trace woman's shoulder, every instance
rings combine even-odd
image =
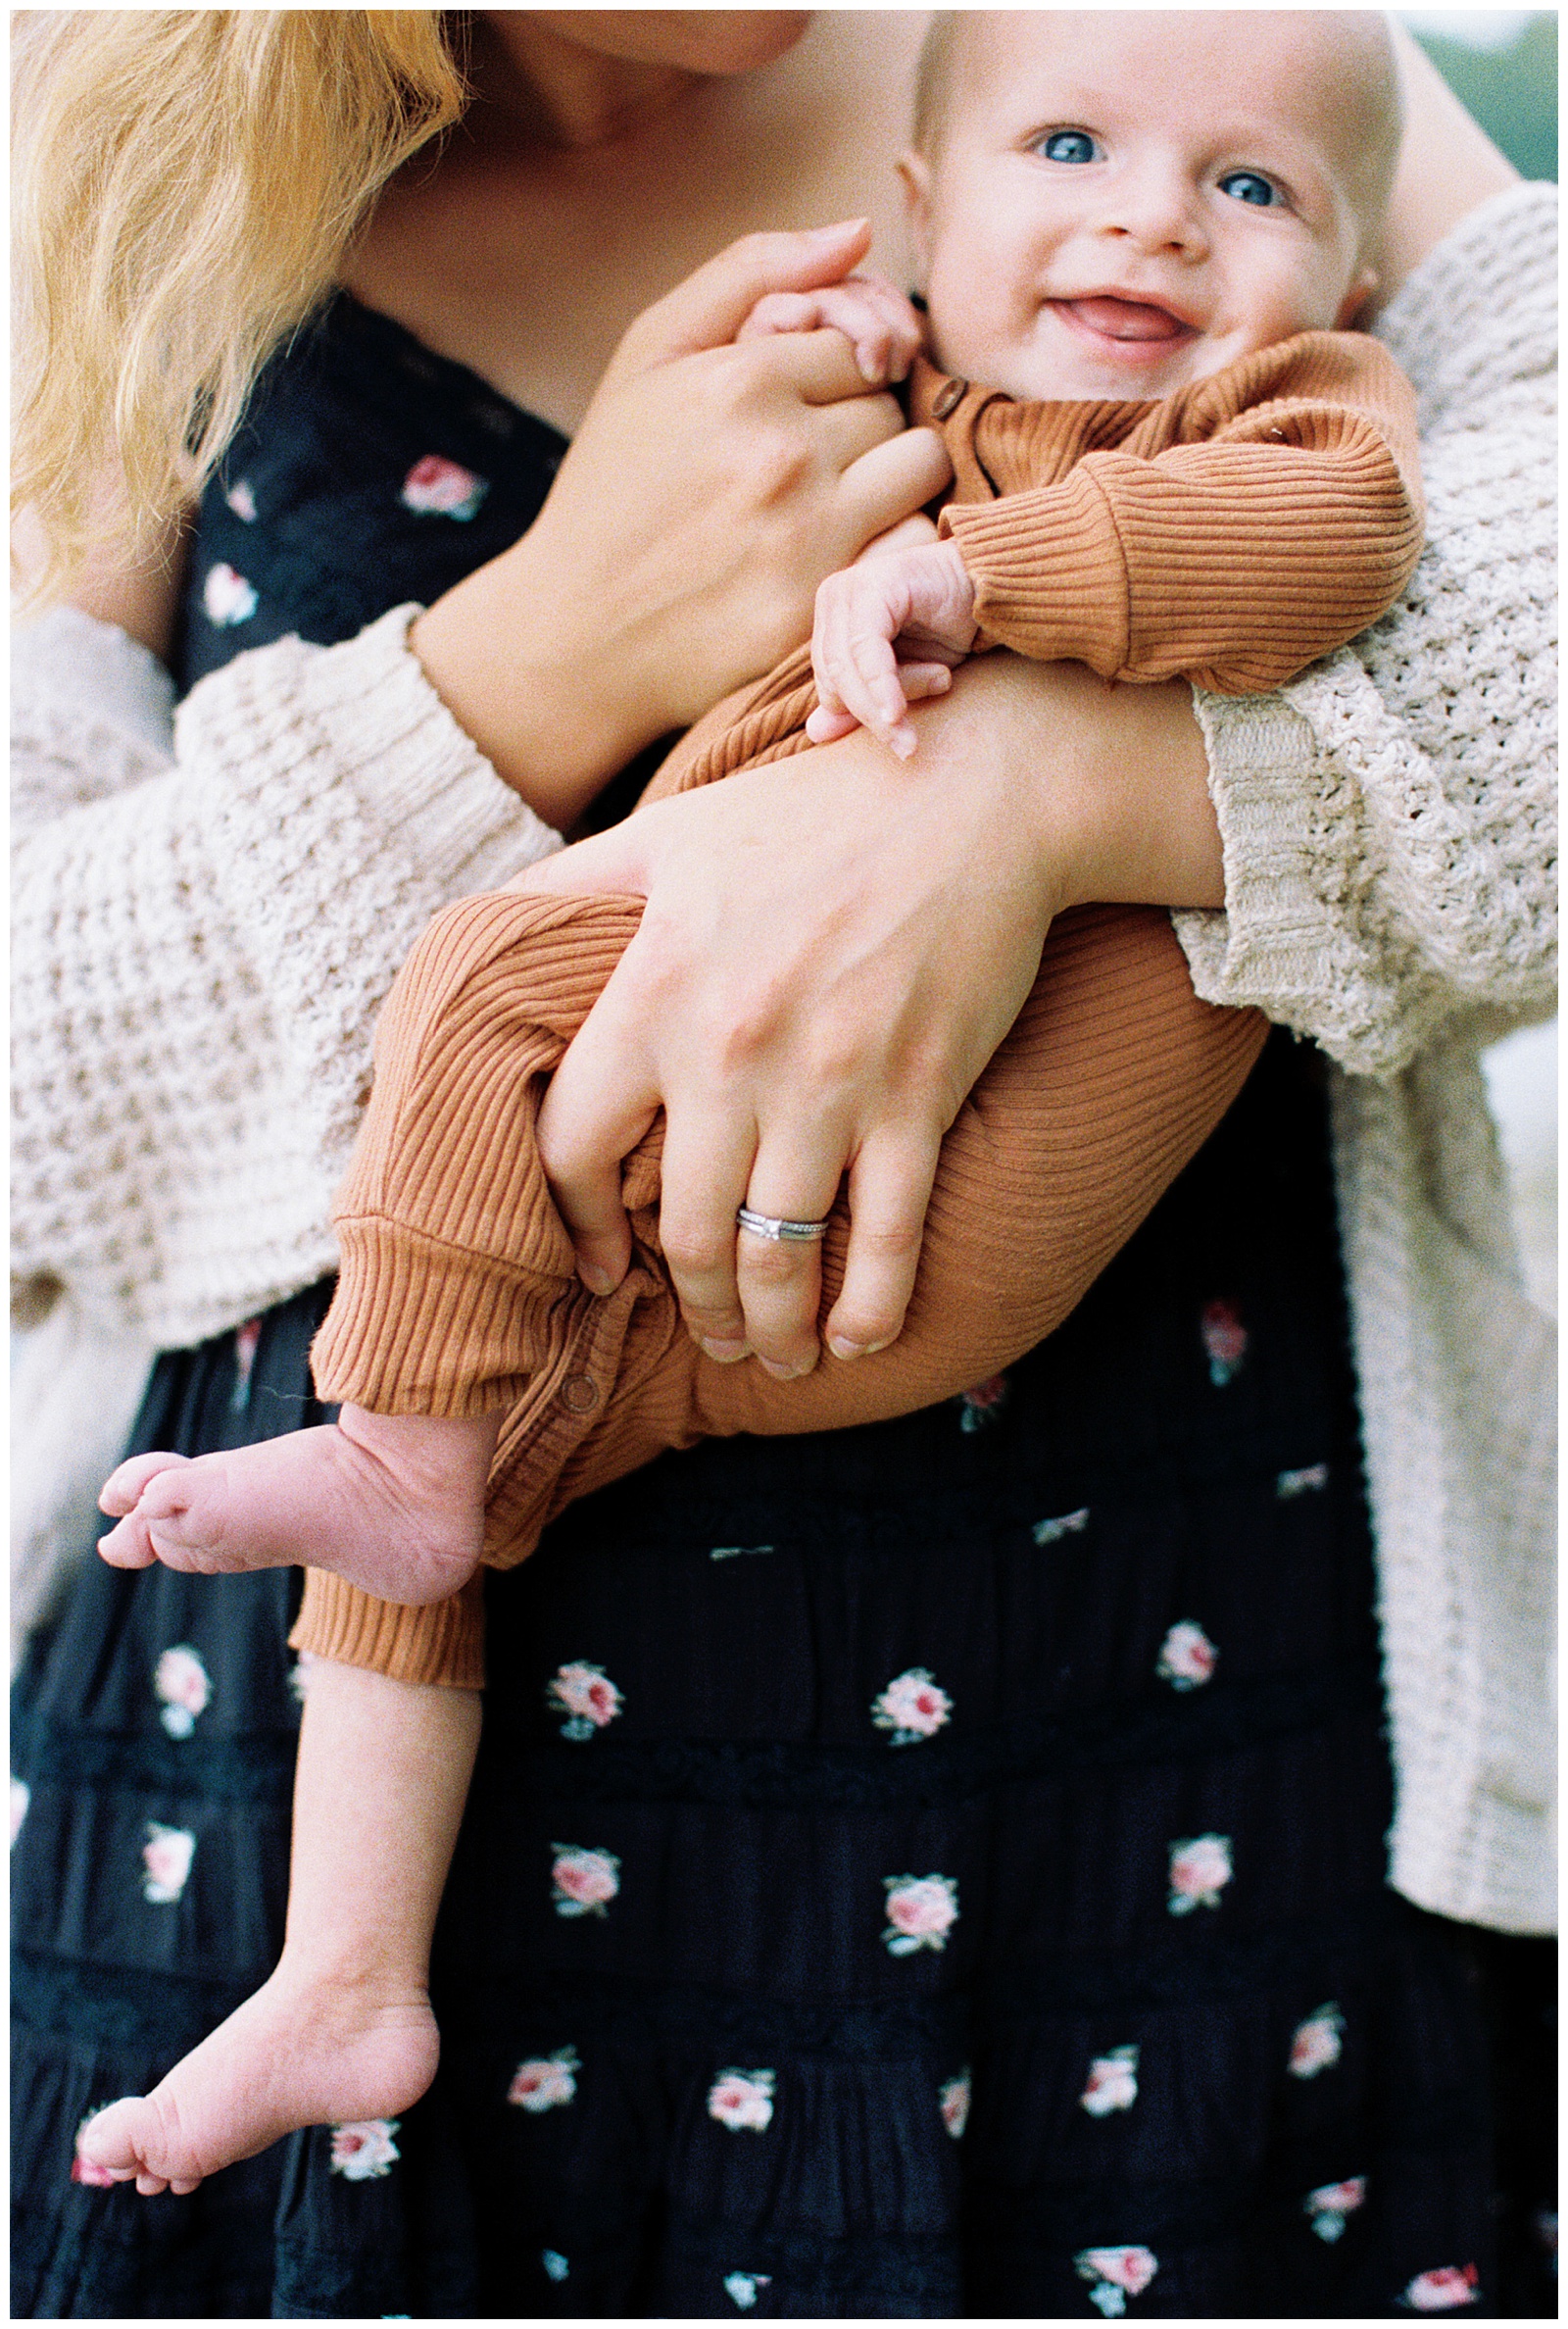
[[[1421,403],[1423,426],[1482,424],[1490,398],[1510,385],[1550,374],[1556,365],[1557,188],[1553,183],[1522,181],[1502,190],[1468,213],[1408,276],[1378,321],[1375,332],[1414,383]]]

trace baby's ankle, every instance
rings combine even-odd
[[[442,1506],[483,1504],[490,1462],[498,1441],[502,1415],[495,1412],[475,1417],[445,1417],[418,1415],[383,1415],[346,1403],[339,1411],[338,1425],[347,1440],[385,1470],[401,1490],[418,1502]]]

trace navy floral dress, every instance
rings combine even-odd
[[[1496,2309],[1484,2034],[1470,1975],[1448,1933],[1387,1890],[1383,1840],[1390,1813],[1369,1544],[1321,1091],[1310,1051],[1274,1037],[1232,1114],[1066,1326],[1008,1373],[908,1419],[793,1442],[737,1440],[670,1456],[567,1512],[521,1570],[489,1580],[490,1672],[482,1754],[438,1933],[434,1987],[444,2052],[434,2090],[401,2120],[311,2130],[175,2199],[101,2188],[73,2168],[74,2131],[92,2106],[149,2084],[268,1973],[280,1942],[299,1676],[285,1645],[297,1577],[194,1578],[93,1566],[22,1674],[16,1743],[16,2312],[23,2317],[1338,2317]],[[287,630],[330,643],[406,598],[431,598],[529,524],[564,448],[557,434],[346,297],[270,372],[199,523],[177,665],[182,684]],[[156,1367],[134,1442],[199,1452],[316,1420],[306,1356],[327,1285]]]

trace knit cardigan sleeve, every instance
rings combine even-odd
[[[18,801],[13,917],[13,1252],[22,1277],[65,1286],[86,1317],[168,1348],[202,1340],[310,1283],[336,1262],[329,1214],[368,1091],[374,1018],[402,962],[435,912],[461,895],[497,886],[561,842],[495,773],[442,705],[405,642],[413,609],[402,607],[337,648],[311,647],[292,637],[240,657],[195,688],[171,724],[169,676],[118,630],[62,609],[16,633],[12,768]]]
[[[1427,507],[1427,547],[1399,601],[1369,632],[1268,699],[1197,695],[1224,851],[1227,909],[1174,917],[1200,995],[1216,1003],[1251,1004],[1310,1037],[1350,1073],[1390,1077],[1444,1035],[1489,1036],[1555,1009],[1554,603],[1556,189],[1535,183],[1513,187],[1472,213],[1404,284],[1378,330],[1418,390]]]

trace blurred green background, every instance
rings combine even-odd
[[[1396,11],[1474,117],[1527,178],[1556,180],[1558,173],[1557,96],[1557,13],[1551,10]]]

